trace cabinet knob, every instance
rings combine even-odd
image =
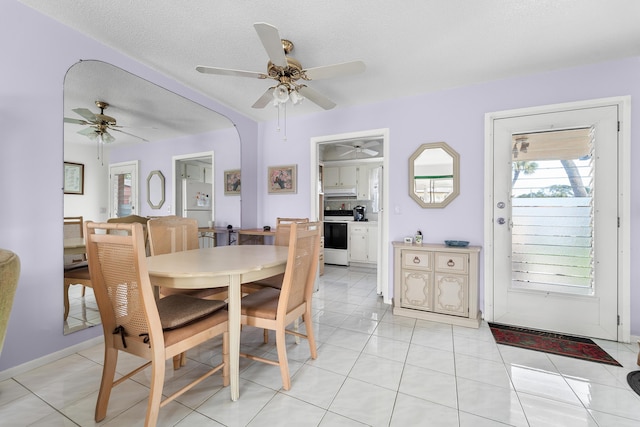
[[[451,259],[449,259],[447,263],[447,266],[452,267],[456,266],[455,265],[455,262]]]
[[[413,260],[413,263],[416,264],[420,264],[420,258],[417,256],[415,256]]]

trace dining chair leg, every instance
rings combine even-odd
[[[300,318],[296,318],[294,322],[294,330],[295,332],[299,332],[299,330]],[[296,344],[299,344],[300,342],[300,337],[296,335],[294,335],[294,340]]]
[[[269,330],[265,328],[264,330],[263,328],[263,340],[265,344],[267,344],[269,339]]]
[[[165,365],[164,360],[153,359],[152,368],[150,389],[150,393],[147,408],[145,422],[145,427],[152,427],[156,426],[162,399],[162,392],[164,384],[165,370]]]
[[[100,422],[105,418],[112,388],[113,386],[115,375],[118,356],[118,350],[113,348],[105,348],[104,361],[101,383],[97,400],[94,417],[96,422]]]
[[[287,354],[286,345],[285,330],[284,326],[276,328],[276,345],[278,357],[278,363],[280,367],[283,385],[284,390],[289,390],[291,386],[289,371]]]
[[[303,319],[305,326],[306,333],[312,359],[317,359],[317,350],[312,320],[311,319],[311,313],[306,311],[303,315]]]
[[[69,292],[70,284],[68,283],[64,283],[64,318],[62,318],[66,321],[67,320],[70,308],[69,301]]]

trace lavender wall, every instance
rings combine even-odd
[[[256,123],[161,74],[50,19],[15,1],[2,1],[0,5],[0,38],[2,44],[3,64],[0,70],[0,125],[3,130],[0,145],[0,247],[15,251],[21,259],[22,269],[5,343],[0,359],[0,372],[79,343],[102,334],[101,328],[93,328],[64,336],[62,321],[62,230],[63,204],[62,181],[63,143],[63,83],[66,70],[80,59],[99,59],[122,68],[227,116],[236,124],[242,140],[243,160],[255,171],[258,127]],[[255,184],[250,182],[243,188],[255,198]],[[246,209],[249,219],[255,221],[255,208]]]
[[[309,175],[310,137],[382,128],[390,128],[390,145],[384,151],[389,157],[389,187],[386,192],[389,202],[389,241],[399,240],[419,229],[424,233],[426,242],[441,242],[446,239],[468,240],[475,245],[483,245],[484,137],[484,123],[485,113],[504,110],[617,96],[631,95],[632,101],[640,96],[640,58],[628,59],[493,82],[400,99],[389,102],[347,109],[337,109],[312,116],[287,119],[287,140],[283,141],[281,135],[275,131],[274,123],[261,124],[261,160],[258,188],[266,188],[266,169],[269,165],[298,163],[298,192],[294,195],[271,196],[263,190],[259,202],[262,222],[266,223],[283,212],[284,206],[302,216],[309,215]],[[460,154],[461,185],[459,196],[444,209],[421,209],[407,194],[408,158],[421,143],[445,141]],[[631,331],[634,336],[640,334],[640,287],[639,283],[640,267],[632,261],[637,253],[638,230],[635,226],[639,216],[638,195],[631,194],[631,296],[632,300]],[[637,164],[640,153],[633,148],[638,136],[633,124],[640,123],[640,112],[632,108],[631,164]],[[637,168],[631,171],[631,186],[636,189],[640,176]],[[387,279],[391,295],[393,268]],[[481,296],[484,296],[484,283],[481,283]],[[392,250],[389,261],[392,267]]]
[[[99,335],[102,330],[95,328],[63,337],[62,332],[62,203],[62,82],[67,69],[79,59],[97,59],[109,62],[217,111],[222,111],[236,123],[242,145],[243,195],[242,225],[249,227],[270,222],[283,211],[298,216],[309,215],[309,141],[311,137],[371,129],[390,128],[390,144],[385,150],[389,157],[390,190],[386,192],[391,206],[389,241],[396,240],[421,228],[427,241],[440,241],[446,238],[465,238],[475,244],[483,243],[484,113],[493,111],[622,95],[640,96],[640,57],[466,87],[355,108],[335,110],[301,118],[288,117],[288,141],[275,132],[275,123],[257,124],[152,70],[53,21],[12,0],[0,3],[0,38],[3,42],[3,65],[0,69],[0,128],[4,132],[0,148],[0,246],[14,251],[22,258],[22,272],[0,363],[0,372]],[[420,209],[407,194],[408,158],[419,144],[444,140],[461,154],[461,195],[443,210]],[[267,165],[298,164],[298,193],[294,195],[268,195],[266,191]],[[632,311],[640,309],[639,266],[635,262],[631,269]],[[637,242],[638,196],[631,195],[631,242]],[[631,333],[640,335],[640,315],[632,315]],[[632,146],[637,139],[635,131],[632,135],[631,163],[640,155]],[[640,178],[635,169],[631,175],[633,189]],[[640,123],[640,113],[633,110],[632,123]],[[636,243],[632,243],[631,258],[637,253]],[[396,206],[401,214],[393,213]]]

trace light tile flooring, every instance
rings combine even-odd
[[[640,398],[626,384],[626,373],[637,369],[635,345],[598,342],[625,367],[615,367],[497,345],[485,323],[477,330],[394,316],[375,291],[375,276],[369,272],[328,266],[313,301],[319,358],[311,361],[305,339],[298,346],[291,340],[288,351],[292,381],[291,391],[282,390],[278,368],[241,358],[241,398],[236,402],[230,402],[228,388],[221,388],[221,377],[216,374],[161,410],[159,424],[165,426],[453,426],[640,426]],[[94,426],[93,415],[101,371],[102,345],[98,345],[0,383],[0,426]],[[105,426],[135,426],[143,423],[149,381],[148,372],[143,372],[119,386],[112,394]],[[203,370],[203,366],[220,359],[220,340],[215,340],[208,346],[190,354],[187,366],[175,372],[169,368],[165,389],[166,394]],[[262,331],[244,330],[242,340],[243,351],[273,353],[273,335],[269,346],[262,344]],[[132,356],[120,357],[118,369],[121,373],[139,363]]]

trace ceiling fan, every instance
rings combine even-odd
[[[379,141],[373,140],[374,141],[362,142],[355,142],[351,145],[339,144],[335,144],[336,146],[345,147],[349,148],[349,150],[339,155],[341,157],[342,157],[354,152],[357,154],[362,153],[366,154],[370,156],[375,156],[379,155],[379,152],[369,148],[379,145]]]
[[[328,98],[304,84],[297,83],[300,80],[309,81],[349,75],[363,72],[366,66],[361,60],[305,69],[295,58],[286,55],[293,49],[294,45],[290,40],[281,39],[277,28],[267,23],[258,22],[253,25],[269,57],[266,73],[228,69],[216,67],[202,66],[197,66],[196,70],[202,73],[222,75],[276,80],[277,84],[269,88],[251,107],[256,108],[265,108],[271,101],[276,105],[285,103],[290,99],[295,104],[301,102],[303,98],[307,98],[325,110],[331,109],[337,105]]]
[[[93,141],[108,143],[115,141],[115,138],[107,131],[114,131],[122,133],[141,140],[148,143],[146,139],[121,130],[122,126],[118,126],[115,118],[104,114],[104,110],[109,107],[109,103],[104,101],[96,100],[95,104],[100,109],[100,113],[94,113],[86,108],[76,108],[72,110],[84,119],[78,119],[65,117],[63,122],[88,126],[87,128],[78,131],[78,133],[86,136]]]

